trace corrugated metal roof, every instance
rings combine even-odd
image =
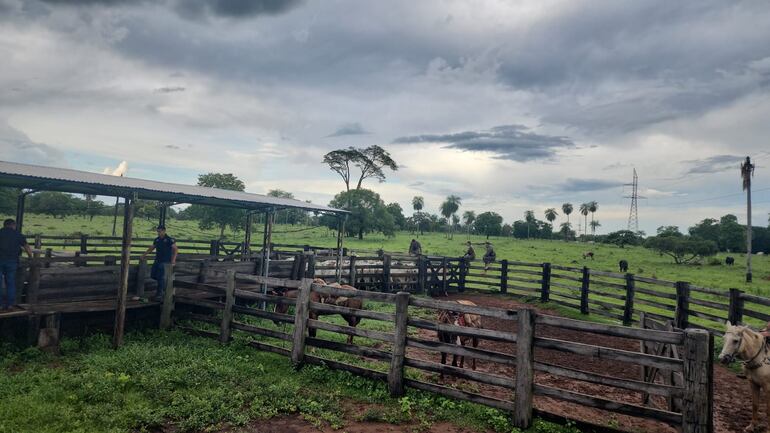
[[[178,184],[126,177],[121,177],[68,169],[0,161],[0,186],[110,196],[130,196],[136,193],[140,199],[144,199],[178,203],[191,203],[215,206],[240,208],[256,210],[294,208],[315,211],[339,213],[348,213],[346,211],[325,206],[308,203],[299,200],[279,198],[257,194],[191,185]]]

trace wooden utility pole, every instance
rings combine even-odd
[[[748,283],[752,282],[752,270],[751,266],[752,248],[752,222],[751,191],[751,178],[753,175],[755,166],[752,164],[749,156],[747,156],[745,161],[741,166],[741,174],[743,182],[743,188],[747,193],[747,225],[746,248],[747,250],[746,255],[747,259],[746,280]]]

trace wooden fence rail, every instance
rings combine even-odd
[[[711,356],[714,337],[700,329],[672,330],[642,329],[574,320],[540,314],[530,308],[507,309],[459,304],[455,302],[418,297],[406,292],[387,293],[347,289],[317,284],[310,279],[284,280],[239,273],[231,269],[219,286],[209,284],[199,285],[210,295],[206,298],[175,295],[172,280],[162,307],[162,326],[170,325],[172,319],[202,323],[208,330],[177,324],[181,329],[218,339],[224,344],[233,338],[234,331],[283,342],[284,347],[262,340],[248,342],[254,348],[288,356],[297,369],[308,363],[317,364],[386,382],[391,396],[403,396],[405,388],[414,388],[480,404],[510,412],[516,427],[527,428],[532,424],[534,396],[544,396],[610,412],[658,421],[688,432],[712,432],[711,393]],[[609,376],[538,361],[534,348],[567,352],[586,359],[608,359],[621,363],[681,373],[682,381],[664,384]],[[666,344],[682,348],[680,358],[675,358],[547,338],[538,335],[537,328],[542,325],[602,335],[635,339],[647,344]],[[682,401],[678,408],[659,408],[610,399],[602,395],[589,395],[538,383],[536,372],[543,372],[572,380],[614,387],[643,395],[658,395]],[[491,329],[473,329],[426,319],[426,310],[433,311],[434,318],[440,310],[515,322],[516,332]],[[410,327],[445,332],[455,336],[468,336],[515,345],[506,353],[426,339],[408,331]],[[485,388],[470,392],[405,374],[407,369],[457,377],[483,385],[503,388],[513,393],[509,400],[486,394]],[[516,367],[511,376],[499,373],[504,369],[477,371],[429,361],[415,355],[420,352],[466,356],[489,363]],[[318,314],[341,314],[379,322],[375,330],[336,324],[320,320]],[[337,306],[335,299],[354,298],[384,305],[375,311]],[[290,315],[252,307],[253,302],[294,305],[294,314]],[[294,325],[292,330],[269,328],[267,322],[243,321],[248,316]],[[371,339],[379,343],[373,347],[364,342],[353,344],[335,339],[334,335]],[[260,293],[261,285],[269,285],[281,292],[293,291],[292,298]],[[320,349],[311,355],[308,346]],[[354,365],[364,359],[366,366]],[[319,329],[327,334],[316,335]],[[323,302],[313,302],[320,296]]]

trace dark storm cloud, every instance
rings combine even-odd
[[[567,137],[543,135],[531,132],[528,128],[520,125],[505,125],[495,127],[486,131],[468,131],[457,133],[433,135],[429,134],[396,138],[392,143],[399,144],[424,143],[445,143],[447,148],[476,152],[488,152],[494,154],[496,158],[522,162],[553,158],[559,150],[576,147],[574,142]]]
[[[744,157],[732,155],[717,155],[703,159],[684,161],[683,163],[690,166],[686,173],[687,174],[714,173],[732,170],[738,170]]]
[[[598,191],[621,187],[624,182],[596,179],[580,179],[568,178],[566,181],[560,184],[554,189],[566,192],[581,192]]]
[[[228,18],[245,18],[260,15],[271,15],[283,13],[300,4],[304,0],[165,0],[164,3],[172,8],[185,18],[200,19],[210,16],[216,16]],[[93,5],[113,6],[122,5],[140,5],[146,3],[152,3],[148,0],[38,0],[49,4],[66,6]]]
[[[370,134],[360,123],[357,122],[345,124],[339,127],[336,131],[326,137],[334,137],[354,135],[363,135]]]

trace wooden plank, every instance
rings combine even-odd
[[[387,374],[382,372],[337,361],[311,355],[306,355],[305,359],[307,363],[321,366],[336,370],[345,371],[352,374],[370,379],[383,381],[387,379]]]
[[[175,295],[173,298],[174,302],[184,304],[207,308],[218,310],[223,310],[225,305],[224,303],[216,301],[204,299],[195,298],[187,296]],[[165,306],[165,300],[164,303]]]
[[[592,269],[588,272],[592,275],[607,277],[620,279],[625,280],[625,278],[626,274],[602,271]]]
[[[301,280],[295,280],[271,277],[266,277],[243,273],[236,273],[236,281],[248,281],[260,285],[264,284],[271,287],[279,287],[297,289],[301,286]]]
[[[549,301],[550,302],[566,307],[571,308],[578,310],[579,310],[581,305],[568,302],[562,301],[558,299],[554,299],[553,296],[558,294],[554,293],[556,292],[551,292],[551,297]]]
[[[634,391],[646,392],[652,394],[670,397],[682,397],[684,390],[682,388],[654,383],[625,379],[602,375],[584,371],[536,361],[534,367],[536,371],[541,371],[550,374],[588,382],[603,385]]]
[[[575,287],[557,282],[551,281],[551,286],[566,289],[571,291],[578,292],[580,291],[580,288]]]
[[[770,306],[770,298],[766,298],[758,296],[752,295],[745,293],[743,293],[739,296],[744,300],[745,303],[754,303],[759,304],[765,306]]]
[[[457,367],[433,362],[429,362],[411,358],[405,358],[405,366],[415,368],[420,370],[449,375],[466,379],[485,384],[502,387],[508,389],[515,389],[515,383],[513,379],[505,377]]]
[[[462,336],[475,337],[488,340],[497,341],[510,342],[515,343],[517,338],[515,333],[495,330],[445,324],[423,319],[418,319],[410,317],[408,321],[409,326],[436,331],[440,331]]]
[[[267,319],[275,322],[288,323],[294,324],[295,317],[291,315],[276,313],[262,310],[254,308],[246,307],[238,305],[233,305],[233,311],[237,313]]]
[[[311,337],[306,337],[306,345],[346,353],[369,358],[384,360],[390,360],[391,356],[389,352],[371,348],[327,340]]]
[[[318,293],[335,296],[342,296],[351,298],[355,297],[372,300],[380,302],[393,303],[395,302],[395,294],[383,293],[360,290],[353,290],[340,288],[329,286],[324,286],[314,283],[312,286],[312,290]]]
[[[395,314],[384,313],[373,311],[348,308],[330,304],[326,304],[311,302],[310,305],[310,310],[325,314],[334,314],[349,315],[357,317],[389,322],[395,322]]]
[[[392,340],[393,344],[391,361],[388,374],[388,386],[391,397],[401,397],[404,393],[404,366],[406,350],[407,328],[408,318],[408,308],[410,295],[406,292],[399,292],[396,296],[396,307],[395,311],[396,319],[394,334]]]
[[[511,355],[503,353],[481,349],[473,348],[435,341],[408,337],[406,343],[407,347],[411,347],[420,349],[446,353],[499,363],[507,365],[515,365],[515,357]]]
[[[672,370],[678,372],[682,371],[682,361],[660,356],[646,355],[634,352],[618,349],[595,346],[586,344],[554,339],[537,337],[535,340],[535,346],[540,348],[556,350],[595,358],[607,359],[659,368]]]
[[[535,394],[552,398],[559,400],[571,402],[576,404],[600,409],[631,416],[647,418],[663,422],[676,427],[680,425],[682,421],[682,415],[678,413],[613,401],[576,392],[536,384],[534,387]]]
[[[564,274],[560,274],[552,273],[551,278],[565,279],[566,280],[577,282],[582,282],[582,280],[580,277],[576,277],[570,276]],[[557,268],[553,266],[551,266],[555,269]]]
[[[463,305],[455,302],[441,301],[430,299],[411,297],[410,302],[411,306],[443,310],[447,310],[460,313],[466,313],[475,314],[503,319],[516,320],[516,311],[492,307],[486,307]]]
[[[626,296],[615,293],[605,292],[606,291],[596,290],[594,287],[591,291],[591,293],[599,296],[606,297],[623,301],[626,299]]]
[[[646,305],[662,309],[669,311],[675,311],[676,307],[672,305],[665,304],[657,302],[644,298],[638,298],[634,301],[639,304]]]
[[[277,331],[248,324],[236,321],[233,321],[231,327],[235,329],[252,334],[254,334],[287,341],[292,341],[292,335],[284,332]]]
[[[670,288],[675,288],[676,284],[675,282],[662,280],[652,278],[642,277],[635,274],[635,280],[640,282],[657,285]]]
[[[760,312],[748,309],[744,309],[743,311],[743,315],[746,316],[762,320],[768,322],[770,322],[770,315]]]
[[[712,364],[713,342],[713,336],[702,330],[685,330],[684,350],[682,354],[684,361],[683,375],[684,379],[684,388],[682,422],[682,433],[708,433],[713,431],[713,368]]]
[[[310,307],[311,279],[303,279],[298,293],[295,311],[294,329],[291,356],[291,360],[296,369],[302,365],[305,352],[306,336],[305,336],[308,326]]]
[[[290,349],[283,348],[270,344],[260,342],[256,341],[248,341],[246,344],[259,350],[270,352],[284,356],[290,357]]]
[[[412,379],[405,379],[405,385],[420,390],[434,393],[456,399],[467,401],[499,409],[505,411],[511,411],[513,407],[512,403],[507,401],[501,400],[472,393],[453,388],[446,387]]]
[[[534,372],[534,342],[536,314],[533,309],[525,308],[519,308],[518,313],[517,347],[516,362],[515,385],[516,392],[514,401],[513,418],[514,425],[522,430],[530,427],[532,422],[533,398]]]
[[[354,327],[339,325],[312,319],[308,319],[308,327],[342,334],[358,336],[392,343],[394,342],[394,334],[385,332],[366,329],[361,329]]]
[[[264,301],[273,304],[296,305],[296,299],[283,296],[270,295],[241,289],[236,289],[235,294],[236,298],[247,300],[258,301]]]

